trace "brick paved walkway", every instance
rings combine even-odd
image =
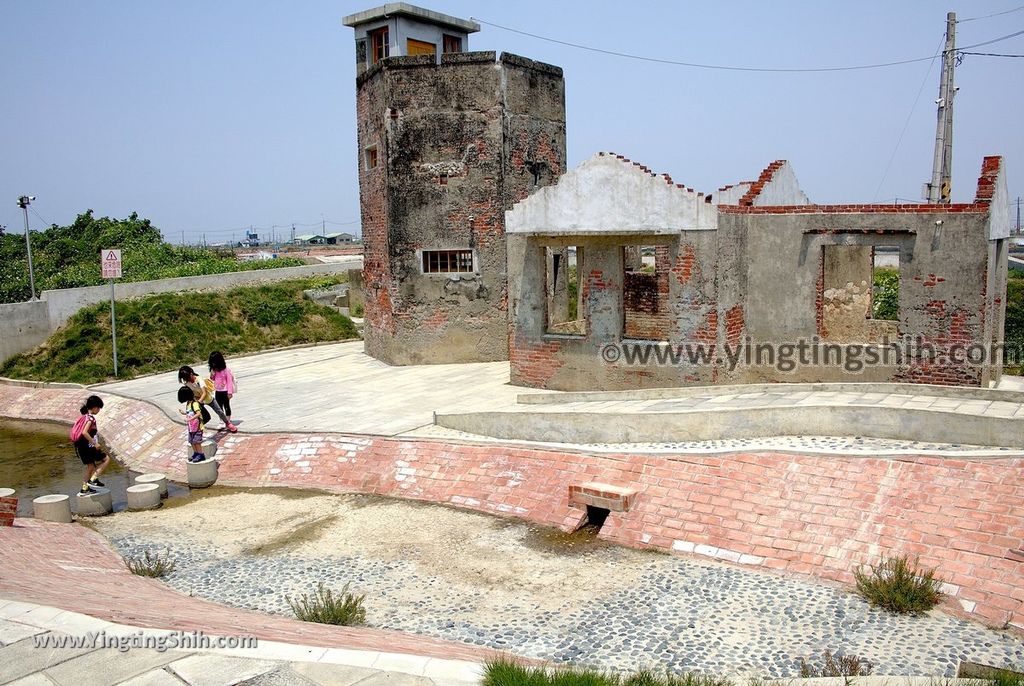
[[[221,435],[221,484],[243,486],[292,486],[339,492],[371,493],[432,501],[564,527],[576,526],[583,513],[568,506],[569,486],[591,481],[637,490],[636,503],[629,512],[612,512],[600,535],[617,543],[713,557],[739,564],[850,583],[852,568],[896,552],[920,556],[921,563],[937,568],[958,608],[989,624],[1024,627],[1024,556],[1012,552],[1024,548],[1024,458],[971,460],[913,456],[896,459],[834,455],[814,456],[759,452],[708,456],[603,454],[431,440],[410,440],[337,434]],[[100,431],[122,461],[134,470],[165,472],[183,480],[185,448],[181,429],[150,403],[110,396],[100,418]],[[7,416],[69,422],[78,412],[82,389],[2,387],[0,405]]]

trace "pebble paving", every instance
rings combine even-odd
[[[571,447],[594,452],[637,453],[717,453],[756,450],[787,450],[812,453],[871,454],[925,454],[934,453],[1004,455],[1019,455],[1024,451],[1012,447],[927,442],[891,439],[863,436],[782,435],[762,438],[740,438],[649,443],[579,443],[573,444],[539,441],[520,441],[524,443],[537,443]],[[435,426],[411,432],[410,435],[479,441],[500,440],[484,436]],[[502,439],[507,445],[510,441]]]
[[[177,539],[168,545],[177,569],[163,581],[180,591],[232,606],[291,616],[287,599],[311,592],[320,581],[336,591],[351,581],[351,590],[365,594],[369,625],[495,648],[528,657],[621,670],[643,668],[781,677],[799,676],[801,657],[820,664],[825,650],[869,659],[876,674],[954,676],[961,660],[1024,671],[1024,640],[1008,632],[955,618],[937,611],[918,617],[892,615],[875,609],[845,589],[675,556],[649,554],[635,583],[582,604],[523,593],[517,603],[490,602],[485,586],[459,586],[421,572],[413,562],[345,557],[304,557],[282,552],[255,556],[231,554],[215,546]],[[169,541],[147,540],[133,534],[110,539],[122,555],[140,556],[146,551],[165,551]],[[585,565],[589,554],[635,563],[637,552],[608,545],[585,553],[566,556],[566,565]]]

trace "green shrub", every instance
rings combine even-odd
[[[726,679],[695,673],[688,673],[680,675],[665,674],[661,675],[649,670],[642,670],[631,674],[625,675],[582,667],[567,667],[555,668],[526,666],[508,658],[500,657],[486,662],[482,686],[728,686],[732,683]]]
[[[898,320],[899,304],[899,273],[897,269],[891,268],[879,268],[874,271],[873,284],[872,318],[882,320]]]
[[[175,562],[170,559],[169,550],[165,550],[163,556],[156,554],[151,555],[147,549],[142,558],[126,556],[122,558],[126,566],[133,574],[146,577],[155,578],[161,578],[173,572],[175,568]]]
[[[364,317],[364,306],[360,304],[355,304],[351,309],[351,313],[353,317],[360,318]]]
[[[874,605],[895,613],[918,614],[929,610],[939,602],[941,595],[939,588],[941,581],[935,577],[935,570],[920,569],[916,560],[912,564],[906,556],[883,558],[880,563],[872,567],[866,572],[861,568],[854,570],[857,593]]]
[[[834,654],[826,649],[824,653],[824,660],[820,667],[814,666],[801,657],[800,662],[800,678],[866,676],[871,674],[874,665],[868,660],[855,655],[844,655]]]
[[[285,598],[297,618],[303,621],[335,625],[359,625],[365,623],[366,612],[363,606],[364,596],[355,596],[348,592],[349,584],[345,585],[340,594],[336,595],[321,582],[314,593],[310,595],[303,594],[300,599],[294,601],[289,597]]]

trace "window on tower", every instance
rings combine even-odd
[[[372,63],[375,64],[381,60],[389,56],[389,30],[386,26],[370,32],[371,46],[371,55]]]

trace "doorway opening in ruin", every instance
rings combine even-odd
[[[582,336],[586,334],[586,318],[580,281],[584,257],[584,250],[582,246],[544,247],[546,267],[546,332],[550,334],[573,335]]]
[[[669,339],[670,319],[668,309],[669,285],[669,258],[667,246],[636,246],[623,246],[624,283],[623,302],[623,337],[629,339],[664,341]]]
[[[849,245],[824,245],[821,303],[821,336],[823,340],[836,342],[881,343],[887,339],[891,342],[898,337],[899,303],[899,248],[895,246]]]

